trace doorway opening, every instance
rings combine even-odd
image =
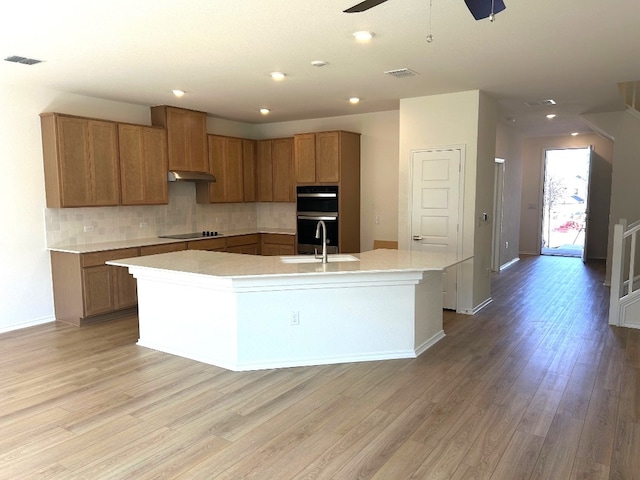
[[[591,148],[585,148],[553,149],[545,149],[543,197],[542,246],[541,255],[554,255],[576,257],[583,257],[585,246]]]

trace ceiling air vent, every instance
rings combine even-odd
[[[40,60],[29,58],[18,56],[10,56],[3,59],[6,61],[10,62],[23,64],[28,65],[32,65],[37,64],[42,62],[42,60]]]
[[[543,99],[545,100],[540,100],[528,102],[525,102],[526,105],[530,107],[539,106],[548,106],[555,105],[556,101],[552,99]]]
[[[400,69],[391,70],[383,72],[386,74],[398,78],[402,78],[411,77],[419,75],[419,73],[407,68],[402,68]]]

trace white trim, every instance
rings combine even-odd
[[[56,320],[54,316],[49,316],[41,318],[19,323],[12,324],[4,326],[0,326],[0,333],[3,333],[21,329],[43,324],[54,322]]]
[[[520,259],[521,258],[517,257],[500,266],[500,271],[510,267],[519,261]]]
[[[472,309],[464,309],[457,312],[458,313],[460,313],[468,315],[474,315],[487,306],[491,303],[493,302],[492,297],[489,297],[478,305]]]
[[[445,337],[444,329],[440,331],[424,342],[416,348],[415,353],[416,358],[434,345],[439,341]]]

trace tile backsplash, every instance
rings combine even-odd
[[[295,203],[242,203],[201,205],[196,203],[194,184],[178,182],[169,184],[169,205],[101,207],[44,209],[47,246],[77,245],[152,237],[165,234],[184,233],[206,230],[213,230],[222,232],[252,228],[264,229],[273,228],[296,229]]]

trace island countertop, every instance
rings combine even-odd
[[[278,256],[266,257],[228,253],[191,250],[111,261],[107,264],[125,267],[134,267],[170,273],[194,274],[228,279],[235,278],[312,275],[397,272],[440,271],[469,259],[472,257],[459,258],[454,254],[431,253],[402,250],[379,249],[352,255],[359,260],[353,261],[333,261],[330,254],[328,264],[316,263],[286,263]]]

